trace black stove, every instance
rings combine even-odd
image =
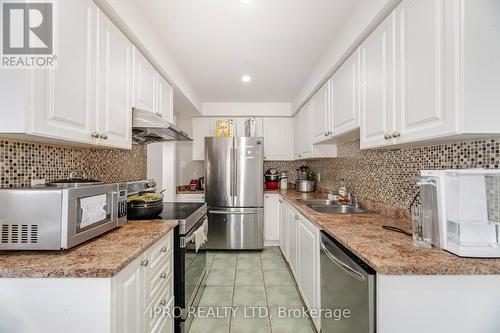
[[[206,203],[196,203],[174,202],[165,202],[163,210],[159,217],[164,220],[177,221],[179,228],[179,235],[185,235],[190,232],[193,227],[206,215],[207,211],[207,207]]]
[[[196,203],[174,202],[165,202],[164,205],[164,209],[160,216],[163,220],[184,220],[188,219],[191,215],[195,213],[201,208],[207,204],[203,203]]]

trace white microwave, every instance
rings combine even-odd
[[[127,187],[125,183],[115,183],[63,188],[55,186],[48,186],[36,188],[26,188],[0,189],[0,250],[57,250],[70,248],[102,234],[127,222]]]

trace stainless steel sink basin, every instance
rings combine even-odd
[[[319,205],[322,206],[341,205],[342,204],[338,201],[331,200],[325,199],[316,199],[312,200],[302,200],[302,202],[306,205],[310,207]]]
[[[329,206],[312,206],[311,208],[316,211],[321,213],[332,214],[350,214],[365,213],[369,211],[363,209],[347,205],[331,205]]]
[[[301,200],[305,205],[316,211],[320,213],[331,214],[352,214],[367,213],[371,211],[349,205],[340,203],[341,202],[331,200],[323,199],[315,199],[313,200]]]

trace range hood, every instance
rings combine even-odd
[[[188,135],[188,134],[179,129],[169,122],[164,119],[159,115],[149,111],[133,108],[132,125],[132,139],[135,144],[145,144],[158,142],[181,141],[193,141]]]

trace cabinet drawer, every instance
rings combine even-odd
[[[149,277],[165,259],[166,257],[170,257],[172,256],[171,252],[172,246],[173,231],[172,231],[156,243],[145,253],[144,257],[143,266],[145,266],[144,273],[145,278]]]
[[[161,289],[152,302],[143,313],[143,325],[144,329],[143,332],[150,332],[155,326],[156,322],[164,317],[163,313],[163,307],[167,307],[168,302],[173,298],[173,278],[171,275],[166,281],[166,283],[161,285]],[[165,316],[172,314],[166,312]],[[161,312],[157,310],[161,308]],[[169,310],[172,311],[172,309]]]
[[[162,290],[164,286],[167,281],[171,280],[172,274],[172,262],[171,253],[168,253],[170,256],[161,261],[156,269],[147,277],[145,277],[143,288],[143,301],[145,306],[149,306],[153,300],[160,290]]]
[[[174,318],[171,316],[161,316],[151,331],[151,333],[170,333],[174,332]],[[172,297],[168,303],[167,307],[169,307],[171,312],[174,306],[174,298]]]

